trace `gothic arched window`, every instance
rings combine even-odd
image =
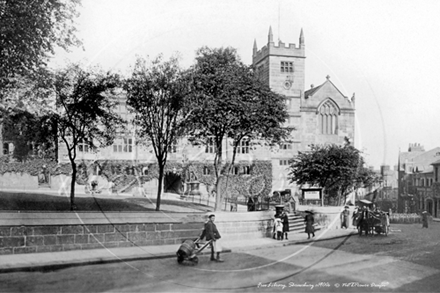
[[[322,104],[320,108],[318,109],[320,133],[323,134],[337,134],[338,130],[338,119],[339,111],[335,103],[330,100],[327,100],[326,102]]]

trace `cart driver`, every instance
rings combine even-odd
[[[218,243],[220,238],[221,238],[220,234],[217,229],[216,225],[214,223],[215,219],[215,215],[210,213],[208,222],[205,223],[204,234],[206,238],[206,241],[212,240],[211,245],[210,243],[211,249],[211,261],[223,262],[223,261],[220,257],[221,245]],[[214,257],[215,253],[217,253],[217,258]]]

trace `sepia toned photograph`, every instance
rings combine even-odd
[[[439,1],[281,0],[0,0],[0,292],[438,292],[440,273],[440,134],[435,125],[440,108],[437,91],[440,74]]]

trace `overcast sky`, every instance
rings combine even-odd
[[[74,49],[71,53],[58,52],[52,63],[55,67],[62,66],[68,61],[80,61],[86,64],[98,64],[103,68],[127,74],[137,56],[153,58],[161,53],[167,58],[178,51],[181,56],[181,65],[186,68],[193,63],[196,50],[202,46],[216,47],[229,46],[236,48],[245,64],[251,64],[253,43],[255,38],[259,49],[267,43],[268,30],[271,25],[275,40],[281,39],[284,43],[298,43],[301,27],[304,31],[306,50],[306,90],[313,84],[317,86],[324,82],[327,74],[343,94],[349,97],[356,94],[356,131],[355,146],[363,151],[368,164],[377,168],[384,163],[392,166],[396,164],[399,151],[407,151],[408,143],[421,143],[428,150],[440,145],[440,128],[436,123],[440,118],[440,57],[440,1],[434,0],[365,1],[347,0],[318,1],[266,0],[223,0],[219,1],[199,0],[174,0],[164,1],[142,0],[84,0],[80,11],[81,15],[77,20],[78,35],[83,41],[83,49]]]

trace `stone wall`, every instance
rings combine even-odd
[[[205,214],[175,213],[101,213],[78,213],[0,213],[0,254],[13,254],[36,253],[103,248],[175,244],[177,249],[184,239],[196,238],[202,233],[203,225],[207,218]],[[253,213],[216,213],[216,223],[224,241],[236,240],[240,237],[250,238],[269,237],[272,225],[271,212],[257,212]]]

